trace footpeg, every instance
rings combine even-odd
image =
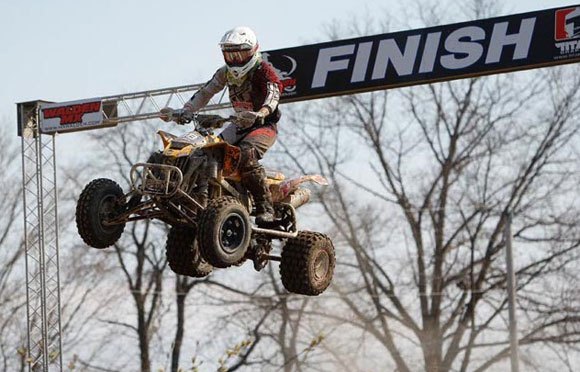
[[[274,230],[283,231],[284,231],[283,224],[283,222],[279,219],[274,219],[270,221],[258,220],[260,219],[256,218],[256,225],[261,228]]]

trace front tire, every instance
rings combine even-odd
[[[203,258],[214,267],[225,268],[239,263],[244,259],[250,243],[251,235],[251,226],[248,212],[241,202],[235,198],[227,196],[218,198],[210,201],[200,218],[199,236],[198,240]]]
[[[173,226],[168,235],[166,245],[166,255],[168,263],[172,271],[180,275],[184,275],[196,278],[200,278],[209,275],[214,268],[201,257],[196,237],[196,230],[189,227]]]
[[[162,164],[164,159],[163,156],[163,152],[161,151],[156,151],[152,152],[146,162],[147,163],[158,164]]]
[[[282,251],[280,266],[281,279],[284,286],[289,292],[311,296],[315,296],[321,293],[330,285],[333,275],[335,264],[335,252],[331,239],[325,235],[320,233],[306,231],[300,231],[297,236],[288,240]]]
[[[117,183],[109,179],[102,178],[91,181],[82,191],[77,203],[76,212],[76,223],[79,234],[85,243],[94,248],[100,249],[108,247],[116,243],[121,236],[125,227],[125,223],[112,225],[105,225],[104,221],[111,219],[120,208],[123,202],[124,193]]]

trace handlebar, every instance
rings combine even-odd
[[[171,120],[179,124],[188,124],[192,122],[196,123],[196,126],[200,126],[208,128],[218,128],[227,122],[235,120],[235,116],[223,117],[219,115],[201,114],[194,114],[190,112],[182,110],[174,110],[171,116]]]
[[[191,121],[197,122],[196,127],[211,128],[220,128],[224,124],[228,122],[233,122],[236,118],[235,116],[223,117],[219,115],[198,114],[193,117]]]
[[[170,119],[178,124],[188,124],[194,122],[196,129],[216,129],[222,127],[227,122],[235,122],[238,118],[235,116],[223,117],[219,115],[201,114],[195,114],[189,111],[182,109],[178,109],[174,110],[168,107],[160,112],[167,115]],[[162,111],[167,110],[165,113]]]

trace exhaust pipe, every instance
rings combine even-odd
[[[303,188],[299,188],[285,198],[284,201],[285,202],[291,205],[296,209],[301,206],[305,204],[310,200],[311,190]]]

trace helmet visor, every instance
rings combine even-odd
[[[244,50],[238,50],[232,51],[224,50],[222,51],[226,64],[230,66],[239,67],[244,65],[251,60],[254,54],[255,54],[255,50],[251,49]]]

